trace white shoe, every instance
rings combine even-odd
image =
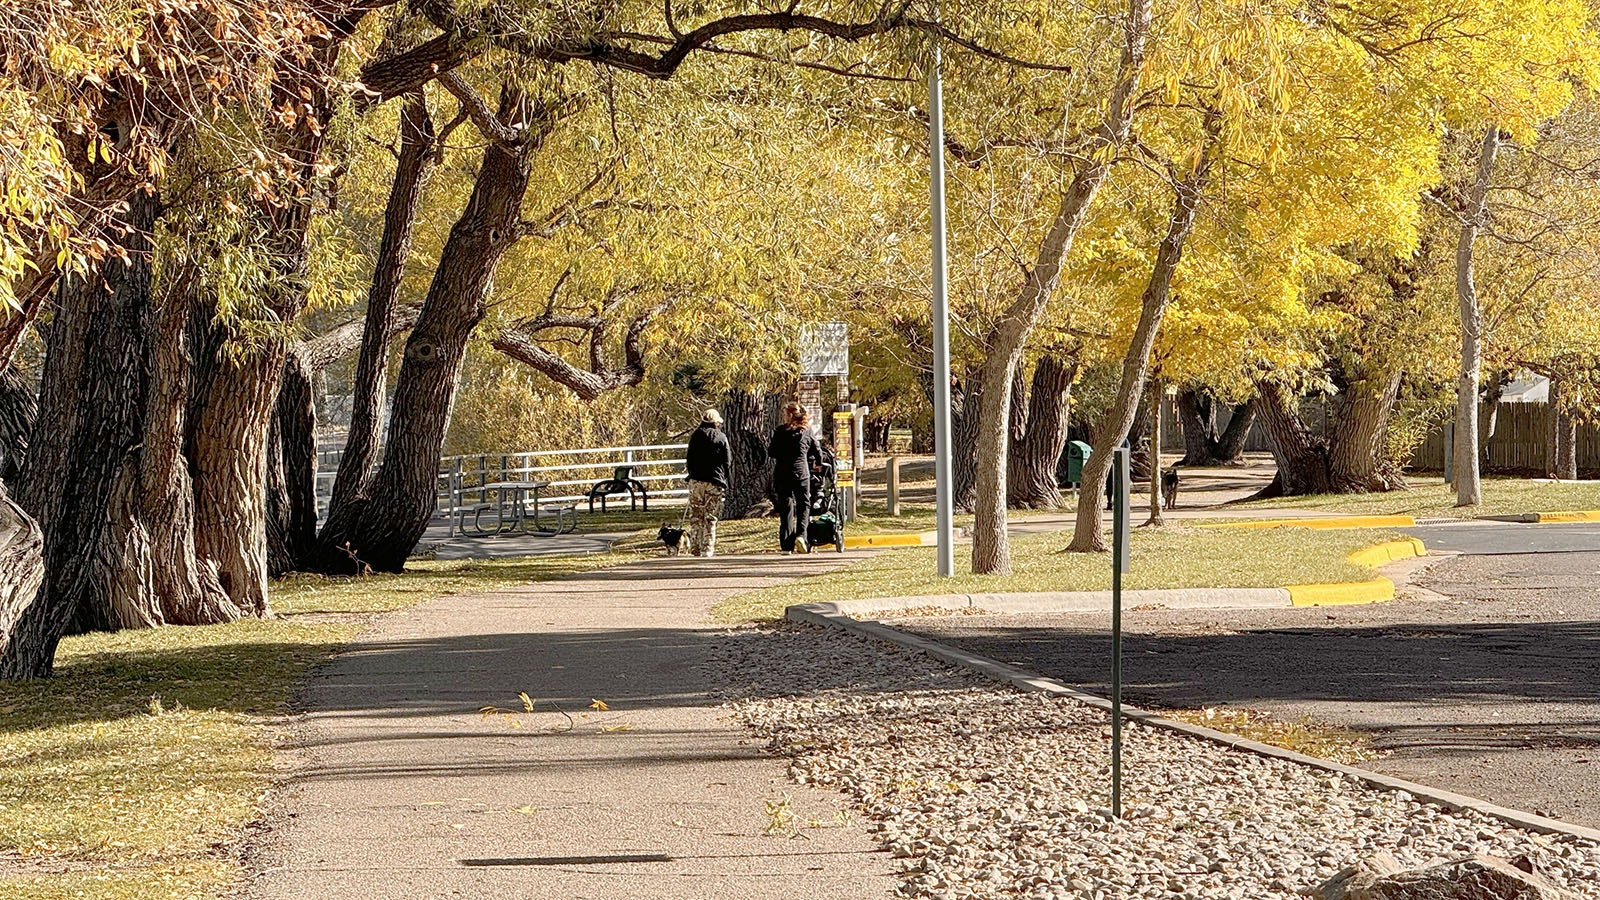
[[[809,548],[806,542],[803,538],[797,538],[795,544],[795,552],[797,553],[804,554],[809,552]]]

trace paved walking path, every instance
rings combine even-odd
[[[840,824],[841,796],[788,784],[783,766],[722,715],[717,691],[730,680],[759,681],[762,673],[729,668],[728,637],[706,619],[717,597],[838,566],[856,554],[785,558],[659,559],[491,595],[448,597],[382,620],[314,677],[304,695],[308,713],[293,735],[304,769],[277,799],[276,826],[256,859],[262,871],[247,896],[261,900],[478,897],[513,898],[864,898],[893,896],[891,864],[855,822]],[[799,835],[768,836],[768,799],[781,805],[788,795]],[[521,714],[520,690],[534,699],[534,713]],[[515,712],[485,716],[479,709],[491,705]],[[607,702],[608,713],[587,708],[594,697]]]

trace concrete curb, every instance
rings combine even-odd
[[[1600,510],[1573,510],[1567,511],[1538,512],[1530,514],[1534,523],[1587,523],[1600,522]]]
[[[1378,576],[1362,582],[1304,584],[1274,588],[1196,588],[1125,590],[1124,601],[1126,609],[1148,606],[1172,609],[1252,609],[1365,604],[1394,600],[1397,585],[1387,577]],[[884,597],[807,604],[809,608],[847,616],[874,615],[915,610],[981,611],[1002,614],[1102,612],[1111,610],[1111,591],[1057,591],[1053,592],[1013,592]],[[1408,538],[1376,544],[1348,555],[1349,562],[1370,568],[1427,555],[1426,547],[1419,539]]]
[[[1568,835],[1591,841],[1600,841],[1600,830],[1571,824],[1536,814],[1504,807],[1482,800],[1307,755],[1195,725],[1167,719],[1155,713],[1125,705],[1121,708],[1125,719],[1151,727],[1194,737],[1239,750],[1353,778],[1377,789],[1407,792],[1420,801],[1432,803],[1450,810],[1470,810],[1537,833]],[[792,621],[842,629],[905,647],[981,674],[1025,691],[1043,692],[1072,699],[1109,713],[1110,700],[1076,690],[1058,681],[1033,674],[1001,662],[955,648],[872,621],[862,621],[824,608],[829,604],[806,604],[788,607],[785,616]]]

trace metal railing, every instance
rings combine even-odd
[[[481,505],[495,502],[494,491],[484,486],[500,482],[548,482],[539,498],[540,505],[565,506],[587,501],[589,488],[611,478],[616,467],[632,466],[634,479],[647,486],[650,502],[686,503],[688,491],[685,481],[685,443],[447,456],[441,460],[435,514],[446,517],[452,536],[459,531],[466,516],[475,515]],[[318,453],[317,492],[320,513],[325,513],[341,451],[331,450]]]

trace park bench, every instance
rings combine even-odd
[[[587,493],[590,512],[594,511],[595,501],[599,500],[602,512],[606,511],[606,501],[608,496],[613,495],[628,494],[630,501],[630,510],[636,510],[641,507],[648,512],[648,492],[644,484],[633,477],[633,466],[619,466],[614,469],[611,478],[598,482]]]

